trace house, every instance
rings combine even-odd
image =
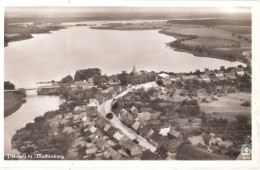
[[[106,142],[102,139],[98,139],[100,140],[95,140],[95,142],[94,142],[96,147],[100,150],[103,151],[107,148]]]
[[[205,144],[204,140],[201,135],[199,136],[194,136],[190,137],[187,139],[192,145],[197,146],[200,142],[202,145],[206,145]]]
[[[122,146],[133,156],[139,155],[142,154],[142,148],[138,145],[137,144],[132,142],[132,141],[127,140],[122,142]]]
[[[132,124],[132,128],[136,131],[138,130],[141,124],[139,121],[135,121],[133,125]]]
[[[94,132],[98,129],[96,127],[92,126],[91,126],[89,130],[90,130],[91,133],[96,133]]]
[[[114,135],[118,130],[114,127],[111,126],[108,130],[107,133],[108,136],[112,138]]]
[[[164,77],[161,79],[163,83],[163,85],[165,85],[166,86],[171,84],[172,82],[171,78],[168,76],[169,77]]]
[[[99,101],[96,99],[90,99],[89,102],[90,103],[86,106],[97,107],[99,106]]]
[[[215,73],[215,77],[219,79],[220,78],[224,77],[223,73]]]
[[[236,74],[237,76],[241,77],[245,74],[244,71],[237,71]]]
[[[161,128],[159,134],[161,134],[163,136],[167,136],[170,131],[170,126],[163,128]]]
[[[97,121],[97,125],[101,128],[105,127],[108,123],[108,122],[104,117],[100,116]]]
[[[198,80],[198,77],[195,75],[189,75],[187,76],[182,76],[182,80],[185,82],[190,81],[188,82],[193,82],[193,80]]]
[[[172,77],[171,80],[173,82],[181,82],[181,77]]]
[[[226,73],[226,77],[231,80],[235,80],[236,78],[236,76],[234,72],[230,72],[232,73]]]
[[[87,115],[90,116],[92,118],[96,118],[97,116],[97,107],[95,106],[88,106],[86,107]]]
[[[216,137],[218,138],[215,138],[215,141],[217,144],[223,141],[222,140],[220,137]]]
[[[149,138],[154,132],[154,130],[152,128],[145,126],[141,128],[140,131],[140,135],[144,137],[145,138]]]
[[[118,131],[113,135],[113,137],[114,139],[118,141],[118,142],[122,140],[123,137],[124,139],[125,135],[124,135]]]
[[[119,114],[119,118],[122,122],[128,126],[130,126],[134,123],[134,119],[133,115],[126,111],[127,112],[120,112]]]
[[[89,78],[87,82],[89,83],[89,86],[94,86],[94,79],[93,78]]]
[[[112,158],[114,160],[120,160],[121,158],[121,154],[120,154],[116,151],[110,147],[109,147],[104,154],[104,157],[107,159]]]
[[[84,80],[85,81],[79,81],[74,83],[76,87],[80,87],[84,90],[89,89],[90,88],[90,84]]]
[[[106,133],[107,132],[111,126],[108,124],[107,123],[103,129]]]
[[[173,129],[172,129],[168,132],[168,136],[170,139],[174,139],[183,140],[183,137],[181,133]]]
[[[159,146],[162,136],[156,131],[154,131],[154,133],[150,136],[148,140],[152,143],[157,147]]]
[[[211,82],[211,81],[208,75],[206,74],[201,74],[200,77],[199,81],[202,81],[207,83]]]
[[[76,106],[74,109],[75,112],[77,113],[84,112],[85,111],[87,106],[85,105],[83,106]]]
[[[201,135],[205,143],[205,145],[211,146],[215,144],[215,138],[211,135],[205,133],[201,133],[203,134]]]
[[[162,78],[169,77],[170,77],[170,75],[165,73],[162,73],[157,75]]]
[[[130,110],[132,114],[137,114],[138,113],[138,109],[134,106],[132,106]]]

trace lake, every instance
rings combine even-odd
[[[27,103],[23,104],[21,108],[14,113],[4,118],[4,151],[5,155],[8,154],[19,154],[19,153],[16,149],[12,150],[11,147],[11,141],[12,137],[18,129],[25,127],[26,123],[34,122],[34,118],[38,116],[43,115],[46,111],[56,110],[60,107],[58,107],[62,102],[62,101],[59,97],[55,96],[39,96],[35,95],[33,96],[28,96],[26,97]]]
[[[197,69],[204,70],[204,68],[219,69],[221,65],[226,67],[239,65],[241,62],[231,62],[223,60],[203,57],[196,57],[188,53],[175,51],[165,45],[167,43],[175,40],[175,38],[158,33],[158,30],[119,31],[117,30],[100,30],[90,29],[89,26],[69,26],[68,29],[64,29],[53,32],[49,34],[33,34],[34,38],[26,40],[9,43],[8,47],[5,47],[4,79],[13,83],[18,87],[35,87],[37,81],[59,80],[69,74],[73,76],[76,70],[95,67],[99,68],[108,75],[119,73],[122,71],[131,71],[134,65],[136,65],[137,70],[156,71],[183,72],[195,71]],[[91,21],[89,22],[80,22],[83,24],[99,24],[104,22],[97,21],[95,22]]]

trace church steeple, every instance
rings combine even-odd
[[[133,69],[131,73],[134,74],[138,73],[137,72],[135,65],[134,65]]]

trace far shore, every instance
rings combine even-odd
[[[186,24],[176,24],[169,20],[170,21],[135,23],[111,23],[96,27],[90,27],[91,29],[112,30],[126,31],[149,30],[158,30],[158,34],[159,33],[176,38],[177,39],[173,41],[166,44],[168,46],[177,51],[190,53],[198,57],[204,57],[220,59],[233,62],[236,61],[244,63],[251,66],[251,40],[244,37],[239,34],[237,34],[224,30],[216,25],[210,26],[200,25]],[[243,52],[249,52],[249,55],[244,55]]]

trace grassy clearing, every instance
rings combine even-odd
[[[217,27],[220,29],[227,31],[232,32],[236,34],[251,34],[251,26],[239,26],[223,25],[218,25]]]
[[[229,46],[230,46],[238,44],[238,41],[236,41],[228,39],[223,39],[212,37],[200,37],[202,38],[193,39],[184,41],[182,42],[186,44],[186,45],[193,46],[198,46],[196,45],[204,46],[206,48],[221,47],[226,46],[224,47]]]
[[[241,106],[240,105],[246,101],[249,101],[247,102],[251,103],[251,93],[232,93],[234,94],[229,94],[226,96],[221,97],[217,100],[219,101],[214,101],[210,103],[202,103],[200,104],[201,110],[208,114],[213,114],[214,112],[216,113],[223,118],[227,118],[230,121],[235,120],[235,116],[240,114],[244,116],[249,116],[247,117],[251,119],[251,107],[247,107]]]

